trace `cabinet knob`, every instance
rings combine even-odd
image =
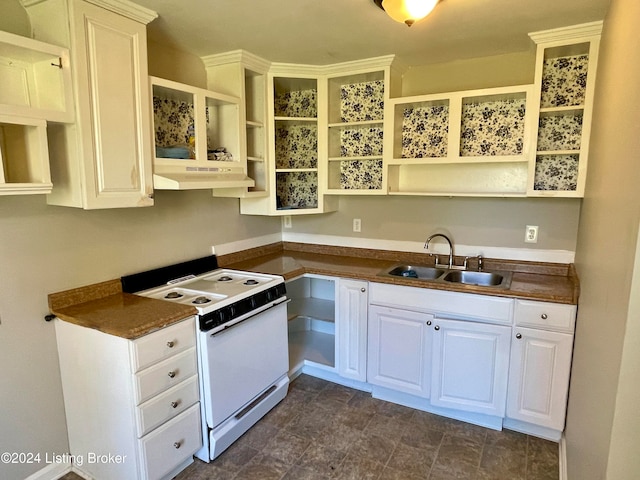
[[[544,312],[541,316],[541,319],[546,320],[548,317],[549,316],[545,313]]]
[[[170,371],[169,370],[168,375],[170,378],[174,378],[176,376],[176,372],[174,371]]]
[[[175,342],[173,341],[168,341],[167,344],[166,344],[168,348],[173,348],[175,344]]]
[[[175,409],[176,408],[177,408],[180,402],[178,401],[172,401],[170,405],[171,405],[171,407]]]
[[[434,330],[438,331],[439,329],[440,331],[440,328],[437,324],[434,328]]]
[[[363,287],[359,290],[363,293],[366,292],[366,288]]]
[[[181,447],[182,443],[183,442],[174,442],[174,445],[173,443],[174,448],[179,449]]]
[[[515,335],[517,339],[521,339],[522,338],[522,334],[518,333]]]
[[[432,321],[428,321],[427,320],[426,325],[431,326],[432,325]]]

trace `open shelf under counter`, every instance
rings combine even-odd
[[[334,335],[310,330],[306,331],[294,331],[289,333],[289,354],[290,374],[299,371],[305,363],[310,362],[331,368],[335,368],[335,339]]]

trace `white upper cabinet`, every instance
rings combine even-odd
[[[580,197],[584,196],[595,84],[600,36],[603,22],[594,22],[586,24],[529,34],[537,45],[535,82],[538,116],[536,156],[530,162],[528,196],[549,196]]]
[[[54,122],[73,122],[74,117],[69,53],[68,49],[29,38],[0,31],[0,100],[0,114],[26,116]]]
[[[267,77],[270,63],[241,49],[227,53],[202,57],[207,73],[207,85],[209,89],[238,97],[240,100],[239,123],[240,158],[246,159],[246,175],[255,182],[252,186],[219,188],[213,190],[213,196],[247,198],[269,196],[269,178],[270,170],[267,160]]]
[[[393,118],[393,135],[385,152],[389,178],[389,193],[405,195],[512,196],[526,195],[528,165],[533,152],[533,140],[535,105],[532,85],[524,85],[479,90],[397,98],[390,100],[386,115]]]
[[[68,47],[70,51],[74,85],[75,111],[75,125],[50,125],[48,131],[53,190],[48,197],[49,204],[92,209],[149,206],[153,204],[151,137],[151,107],[147,69],[146,24],[156,18],[157,14],[126,0],[93,0],[89,2],[81,0],[23,0],[37,38]]]
[[[244,188],[254,186],[254,181],[246,176],[246,159],[240,135],[240,98],[151,76],[153,98],[155,154],[154,159],[154,185],[156,189],[183,190],[213,188]]]

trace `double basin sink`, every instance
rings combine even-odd
[[[378,275],[409,278],[430,282],[459,284],[508,289],[511,283],[512,272],[480,272],[467,270],[447,269],[436,267],[412,265],[397,265],[391,268],[384,270]]]

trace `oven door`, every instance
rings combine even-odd
[[[231,327],[216,333],[200,332],[202,379],[205,415],[209,428],[214,428],[244,407],[270,387],[279,379],[288,372],[288,343],[286,302],[282,302]]]

